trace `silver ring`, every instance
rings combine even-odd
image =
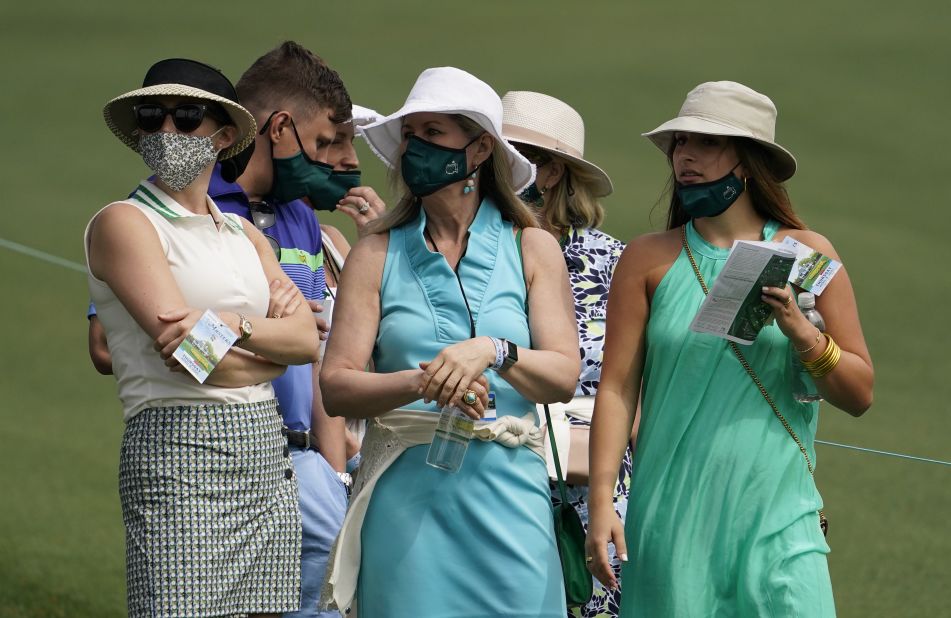
[[[473,406],[477,401],[477,394],[472,389],[467,389],[464,393],[462,400],[466,405]]]
[[[360,214],[364,214],[369,211],[370,207],[369,202],[365,201],[364,200],[363,204],[358,207],[358,211]]]

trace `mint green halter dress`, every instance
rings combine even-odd
[[[655,291],[651,304],[643,378],[642,409],[625,530],[629,559],[622,572],[622,617],[826,617],[835,615],[826,555],[829,550],[817,521],[822,502],[802,454],[723,339],[690,331],[689,326],[705,297],[683,249]],[[753,344],[740,349],[815,462],[814,442],[819,405],[797,403],[790,393],[787,364],[791,344],[774,322],[762,330]],[[691,222],[687,224],[687,240],[703,277],[711,288],[730,251],[709,244],[696,232]],[[779,226],[774,220],[764,226],[763,239],[771,240]]]
[[[553,519],[545,461],[528,449],[472,440],[460,470],[455,475],[426,465],[428,445],[409,448],[380,476],[370,502],[361,533],[362,551],[358,591],[359,618],[463,618],[528,617],[563,618],[566,614],[561,568],[554,539]],[[491,202],[483,201],[470,227],[467,251],[457,267],[465,297],[455,274],[441,254],[430,251],[424,240],[425,211],[414,220],[391,230],[381,285],[381,319],[373,357],[376,372],[383,373],[418,367],[418,362],[432,360],[445,346],[470,338],[469,305],[477,334],[508,338],[521,347],[530,347],[523,270],[512,226]],[[485,373],[496,396],[498,416],[534,414],[535,406],[493,372]],[[404,407],[438,414],[436,405],[417,401]]]

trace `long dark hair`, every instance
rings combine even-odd
[[[754,210],[764,218],[776,220],[785,226],[794,229],[807,229],[806,225],[795,212],[784,184],[778,180],[774,170],[774,159],[766,148],[752,140],[740,137],[730,137],[730,141],[734,147],[740,162],[747,172],[746,189],[749,194]],[[691,219],[683,209],[675,189],[675,179],[672,171],[666,189],[670,194],[670,204],[668,212],[667,229],[673,229],[683,225]],[[676,140],[672,140],[667,155],[672,169],[672,158]]]

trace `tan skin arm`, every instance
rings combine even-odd
[[[319,378],[321,368],[321,364],[314,364],[314,398],[312,416],[312,428],[316,435],[318,447],[321,453],[334,469],[339,472],[345,471],[347,462],[359,449],[359,445],[346,429],[346,420],[342,417],[332,417],[328,415],[324,407]],[[321,225],[322,234],[329,238],[345,260],[351,248],[349,243],[337,228],[327,225]],[[338,283],[334,278],[330,270],[325,268],[328,286],[336,287]]]
[[[286,366],[273,363],[239,348],[234,348],[226,354],[205,383],[223,387],[240,387],[272,380],[284,373]],[[104,330],[98,317],[94,315],[89,318],[89,348],[90,356],[95,367],[102,375],[112,375],[112,361]]]
[[[312,402],[311,427],[312,434],[316,440],[318,450],[336,472],[345,472],[348,458],[346,420],[342,417],[331,417],[325,410],[320,382],[321,363],[313,363],[313,382],[314,394]]]
[[[568,402],[573,397],[581,367],[577,325],[574,312],[574,301],[568,282],[567,270],[561,250],[557,242],[551,235],[539,228],[526,228],[522,235],[523,260],[528,288],[528,310],[529,326],[532,338],[532,350],[519,349],[519,360],[515,365],[499,374],[526,398],[539,403]],[[490,346],[489,363],[494,362],[494,346]]]
[[[823,317],[827,331],[842,350],[841,359],[834,369],[824,377],[815,379],[816,386],[826,401],[856,417],[860,416],[871,406],[873,398],[874,370],[862,330],[853,289],[844,265],[833,278],[823,293],[816,297],[816,307]],[[805,318],[794,300],[785,307],[782,301],[793,292],[788,289],[771,288],[762,298],[772,306],[777,325],[790,339],[795,349],[802,350],[815,346],[812,350],[799,356],[805,361],[815,360],[826,350],[827,340],[821,336],[816,346],[817,329]],[[775,236],[780,239],[787,235],[832,258],[841,261],[831,243],[824,237],[812,231],[794,230],[782,230]]]
[[[281,319],[246,316],[252,324],[252,337],[234,345],[259,355],[272,362],[284,365],[316,362],[319,357],[318,335],[313,316],[307,312],[297,312]],[[169,324],[156,339],[155,348],[160,351],[168,366],[173,367],[178,363],[171,355],[201,316],[204,310],[185,307],[181,309],[159,315],[160,320]],[[245,233],[256,249],[267,281],[291,288],[297,304],[306,306],[306,301],[281,268],[265,237],[247,220],[241,219]],[[240,318],[235,312],[218,312],[219,317],[235,332],[239,332]]]
[[[650,293],[678,254],[676,240],[668,232],[638,237],[627,246],[615,270],[608,302],[607,329],[612,334],[605,343],[601,380],[597,394],[590,437],[589,460],[590,469],[589,526],[585,553],[593,558],[588,569],[608,588],[617,588],[617,582],[610,565],[607,548],[609,542],[613,542],[618,555],[626,562],[627,557],[623,523],[614,511],[613,493],[621,460],[633,433],[641,385],[646,340],[645,335],[650,312]]]
[[[164,334],[168,337],[169,327],[180,327],[185,320],[197,321],[201,311],[187,307],[166,260],[161,243],[155,230],[144,214],[132,205],[119,203],[105,210],[95,219],[90,236],[90,267],[93,275],[107,283],[126,309],[149,336],[156,340]],[[236,358],[219,365],[208,379],[233,383],[226,374],[230,369],[247,378],[245,385],[268,381],[274,374],[275,368],[259,363],[258,359],[247,357],[244,365]],[[237,315],[222,311],[226,324],[231,318],[231,326],[237,328]],[[159,315],[165,316],[170,322],[163,321]],[[183,314],[178,320],[170,319]]]
[[[569,459],[565,479],[568,484],[579,486],[588,485],[590,476],[589,459],[590,433],[590,427],[581,425],[571,425],[570,430],[570,442]],[[638,406],[631,434],[629,443],[632,449],[636,442],[638,428],[640,419]]]
[[[320,382],[324,407],[329,415],[359,418],[371,418],[419,399],[418,385],[422,369],[412,369],[389,373],[367,373],[365,369],[371,357],[380,319],[380,286],[388,239],[387,235],[372,235],[360,240],[353,248],[341,277],[335,303],[332,333],[328,341],[320,375]]]
[[[88,320],[88,349],[91,361],[98,372],[103,375],[113,375],[111,354],[109,350],[105,332],[101,322],[96,315],[91,315]]]

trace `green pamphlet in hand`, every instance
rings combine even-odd
[[[692,331],[712,334],[745,345],[751,344],[772,315],[772,308],[761,299],[763,286],[785,287],[796,258],[795,252],[779,243],[747,241],[736,241],[726,262],[690,327]]]

